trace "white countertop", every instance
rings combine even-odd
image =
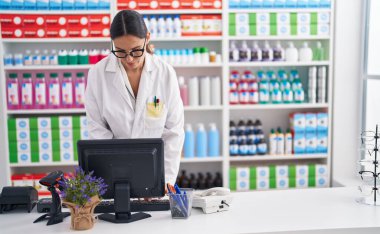
[[[79,233],[131,233],[135,234],[146,233],[180,234],[193,233],[275,233],[279,232],[288,233],[380,233],[380,207],[359,204],[355,200],[359,195],[356,187],[342,187],[340,188],[304,189],[300,190],[277,190],[261,192],[250,192],[234,193],[234,200],[229,211],[212,214],[203,214],[199,209],[192,209],[192,215],[186,220],[171,219],[170,211],[162,212],[150,212],[152,217],[147,219],[128,224],[112,224],[99,220],[91,230]],[[36,207],[31,214],[22,211],[12,212],[0,215],[0,233],[25,233],[30,234],[53,233],[63,233],[74,232],[70,229],[69,218],[57,225],[47,226],[44,222],[33,224],[34,220],[42,214],[36,213]]]

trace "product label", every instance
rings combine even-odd
[[[247,148],[248,152],[247,150],[248,155],[255,155],[257,153],[257,149],[255,144],[250,144],[249,146],[248,144],[248,150]]]
[[[11,105],[19,105],[18,88],[18,84],[13,83],[9,83],[8,86],[8,103]]]
[[[85,86],[85,84],[83,83],[77,83],[75,86],[75,100],[77,105],[84,105]]]
[[[60,95],[59,84],[50,84],[49,89],[49,103],[50,105],[59,106],[60,104]]]
[[[22,104],[25,105],[32,105],[32,84],[30,83],[24,83],[22,86]]]
[[[260,102],[269,102],[269,94],[268,90],[263,89],[265,90],[260,90]]]
[[[260,52],[256,50],[252,50],[251,53],[251,60],[254,61],[260,61],[262,60],[262,56],[261,52],[259,53]]]
[[[36,99],[36,104],[39,105],[46,105],[46,84],[44,83],[37,83],[35,88],[36,96],[35,95]]]
[[[62,101],[64,105],[69,105],[73,104],[73,98],[72,87],[72,83],[68,82],[63,82],[62,87]]]
[[[255,104],[259,102],[259,96],[258,92],[253,91],[249,93],[249,103]]]

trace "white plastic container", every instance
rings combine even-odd
[[[216,76],[211,78],[211,105],[216,106],[220,106],[221,104],[221,82],[220,77]]]
[[[304,42],[302,48],[299,49],[299,61],[303,62],[307,62],[312,61],[313,55],[312,49],[309,46],[307,42]]]
[[[286,47],[285,56],[286,61],[291,62],[297,62],[299,58],[299,56],[297,48],[295,48],[293,42],[289,42],[289,45],[287,49]]]
[[[33,65],[41,65],[41,56],[39,50],[35,50],[33,57],[32,56]]]
[[[204,77],[200,78],[200,105],[203,106],[209,106],[211,102],[210,89],[210,77]]]
[[[199,106],[199,84],[198,77],[191,77],[189,80],[188,87],[189,85],[189,106]]]

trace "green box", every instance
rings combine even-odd
[[[257,184],[255,183],[257,183],[256,179],[252,179],[252,177],[249,182],[250,184],[249,183],[250,188],[249,186],[250,190],[256,190],[257,188]]]
[[[296,186],[296,179],[294,178],[289,178],[289,188],[295,188]]]
[[[8,142],[16,142],[17,140],[17,131],[13,130],[8,130]]]
[[[230,190],[232,191],[236,191],[237,187],[236,181],[230,181]]]
[[[257,18],[256,13],[249,13],[249,24],[252,25],[257,25]]]
[[[295,179],[296,177],[296,166],[294,165],[289,165],[288,169],[289,171],[288,170],[289,176],[289,180],[290,178]]]
[[[30,117],[29,120],[29,127],[30,131],[34,130],[37,131],[38,129],[38,122],[36,117]]]
[[[236,25],[229,25],[229,36],[236,36]]]
[[[233,181],[235,181],[236,183],[237,177],[237,171],[236,167],[231,167],[230,170],[229,176],[230,182]]]
[[[316,168],[315,164],[309,164],[308,167],[308,173],[309,177],[315,177],[316,175]]]
[[[313,24],[318,24],[318,16],[316,12],[312,12],[311,14],[310,12],[310,23]]]
[[[8,131],[16,131],[16,120],[13,118],[9,118],[7,122],[8,126]]]
[[[308,182],[308,186],[311,187],[316,187],[316,178],[314,177],[310,177],[309,175]]]
[[[317,35],[318,31],[318,25],[316,24],[311,24],[310,27],[310,35]]]
[[[277,187],[276,183],[276,179],[274,178],[270,178],[269,184],[269,188],[272,189],[276,189]]]
[[[270,35],[272,36],[276,36],[277,34],[277,24],[271,24],[270,27]]]
[[[249,179],[252,180],[256,180],[256,175],[257,171],[256,173],[256,167],[250,167],[250,174]]]
[[[249,34],[252,36],[256,36],[257,34],[257,25],[255,24],[250,24],[249,27]]]
[[[297,19],[297,13],[290,13],[290,24],[293,25],[297,25],[298,24]]]
[[[270,24],[273,25],[277,25],[277,13],[270,13]]]
[[[9,155],[9,162],[12,163],[18,163],[18,156],[17,152],[10,152]],[[17,145],[16,146],[17,148]]]
[[[269,178],[271,179],[275,179],[276,177],[276,166],[274,165],[270,165],[269,168]]]
[[[53,116],[52,118],[51,116],[51,128],[52,130],[57,129],[59,130],[59,118],[57,116]]]
[[[52,144],[53,158],[52,156],[53,162],[59,162],[61,161],[60,156],[60,141],[53,141]]]
[[[229,16],[229,25],[236,25],[236,13],[230,13]]]

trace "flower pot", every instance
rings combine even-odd
[[[75,204],[70,202],[64,201],[62,202],[70,209],[71,215],[71,229],[76,230],[87,230],[92,228],[94,224],[95,220],[94,215],[94,210],[96,206],[100,203],[100,200],[98,196],[95,196],[91,197],[91,202],[86,203],[83,207],[79,207]]]

